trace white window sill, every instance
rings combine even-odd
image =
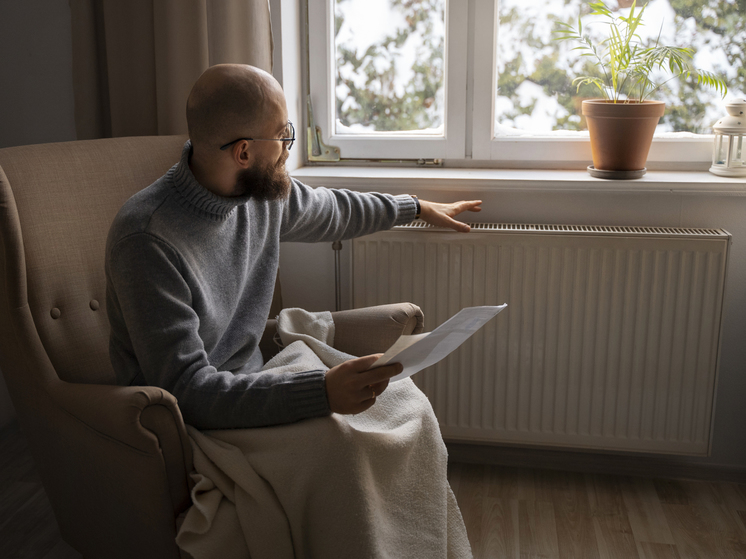
[[[540,170],[380,167],[324,166],[305,166],[290,172],[293,177],[311,186],[321,186],[367,190],[379,190],[395,194],[412,192],[419,188],[448,191],[530,190],[617,192],[661,192],[718,195],[746,195],[746,178],[729,178],[717,176],[707,171],[649,171],[642,178],[634,180],[608,180],[591,177],[586,170]]]

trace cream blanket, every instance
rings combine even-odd
[[[409,378],[390,385],[368,411],[355,415],[332,415],[277,427],[200,432],[188,426],[194,452],[193,505],[186,513],[176,539],[178,545],[196,559],[276,559],[307,558],[330,559],[400,558],[405,559],[472,558],[461,515],[446,477],[447,454],[430,402]],[[334,332],[330,313],[308,313],[299,309],[285,309],[279,316],[278,327],[285,349],[267,364],[264,370],[297,371],[331,367],[351,357],[331,348]]]

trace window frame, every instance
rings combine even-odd
[[[497,43],[499,39],[498,0],[469,0],[475,2],[474,35],[474,112],[472,146],[472,156],[474,160],[488,160],[503,164],[515,163],[521,166],[531,168],[541,161],[562,164],[567,168],[580,168],[590,162],[592,158],[589,138],[559,137],[555,138],[540,135],[513,137],[494,135],[495,114],[494,109],[497,87]],[[713,135],[700,135],[693,138],[654,138],[647,161],[650,166],[664,168],[668,164],[685,163],[693,168],[699,168],[711,162]],[[478,45],[491,45],[491,48],[477,48]],[[478,114],[489,115],[489,118],[477,118]]]
[[[466,125],[466,89],[461,85],[466,83],[467,71],[466,58],[468,15],[466,11],[458,9],[458,0],[446,0],[446,22],[445,109],[444,136],[405,135],[407,133],[359,135],[339,134],[335,133],[335,82],[333,73],[335,57],[333,30],[334,18],[331,0],[308,0],[308,55],[310,97],[316,125],[321,126],[323,143],[340,147],[342,159],[388,159],[392,160],[421,159],[463,159],[465,155]]]
[[[494,110],[497,82],[497,43],[499,39],[498,0],[446,0],[446,108],[445,137],[438,138],[399,134],[351,135],[333,133],[335,90],[332,72],[334,61],[333,13],[330,0],[306,0],[308,22],[307,33],[309,98],[313,106],[314,124],[321,127],[323,143],[341,148],[341,160],[361,160],[385,164],[392,161],[428,159],[443,159],[450,165],[507,168],[547,168],[584,169],[592,160],[589,137],[511,136],[494,136]],[[647,159],[648,169],[702,170],[709,167],[714,136],[707,134],[694,137],[655,137]]]

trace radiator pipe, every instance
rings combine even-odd
[[[341,257],[342,241],[336,241],[332,243],[332,249],[334,250],[335,268],[335,289],[336,311],[341,311]]]

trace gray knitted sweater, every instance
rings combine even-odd
[[[263,362],[258,346],[269,313],[278,266],[280,241],[327,242],[363,235],[412,221],[416,209],[412,197],[357,193],[346,190],[307,187],[294,179],[289,200],[258,202],[248,197],[225,198],[215,195],[197,182],[187,165],[192,145],[187,141],[180,161],[157,181],[128,200],[116,216],[109,232],[106,250],[107,308],[110,324],[110,356],[119,384],[161,386],[177,398],[185,422],[201,429],[237,428],[283,424],[330,413],[325,388],[325,371],[284,374],[260,372]]]

